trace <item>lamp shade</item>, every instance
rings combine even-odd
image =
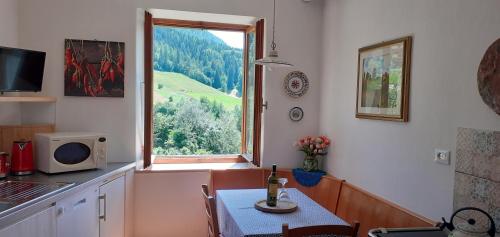
[[[267,57],[262,58],[255,61],[255,64],[259,65],[275,67],[291,67],[294,65],[282,59],[278,56],[278,52],[276,50],[272,50]]]

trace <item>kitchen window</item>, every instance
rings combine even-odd
[[[244,25],[154,18],[146,11],[145,30],[145,127],[144,167],[148,167],[151,163],[192,163],[215,162],[237,162],[246,159],[256,165],[260,164],[259,152],[260,148],[260,139],[262,103],[262,66],[254,65],[255,59],[263,57],[263,20],[257,21],[255,25]],[[239,46],[237,40],[240,36]]]

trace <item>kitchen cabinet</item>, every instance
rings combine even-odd
[[[100,186],[99,191],[99,216],[100,222],[99,227],[100,237],[123,237],[125,229],[125,176],[121,176],[113,180]]]
[[[75,189],[68,189],[51,198],[52,200],[43,200],[47,203],[44,210],[41,204],[36,210],[42,210],[34,215],[35,210],[15,216],[16,219],[8,219],[3,223],[2,217],[0,220],[0,237],[116,237],[125,237],[125,232],[129,237],[133,230],[129,227],[125,228],[125,222],[128,225],[133,225],[132,202],[134,169],[130,169],[125,171],[115,172],[104,177],[98,177],[93,179],[91,183],[85,184],[77,184]],[[27,216],[28,217],[21,220],[17,219]],[[73,179],[69,179],[65,182],[69,182]],[[7,223],[14,223],[6,226]]]
[[[40,237],[52,237],[56,236],[56,207],[52,206],[27,218],[19,222],[0,230],[0,237],[31,237],[35,236]]]
[[[56,204],[57,216],[57,237],[124,237],[125,193],[125,179],[123,175],[117,178],[105,183],[100,186],[93,186],[81,192],[75,194],[60,201]]]
[[[99,237],[99,219],[98,215],[99,205],[99,186],[93,186],[66,198],[56,203],[57,237]]]
[[[134,215],[133,211],[134,205],[134,178],[135,172],[133,169],[129,170],[125,173],[125,237],[133,237]]]

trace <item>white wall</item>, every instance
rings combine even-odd
[[[104,132],[109,135],[109,151],[108,156],[110,161],[133,161],[135,157],[135,128],[134,124],[135,108],[134,100],[135,92],[134,61],[135,13],[131,5],[117,1],[26,1],[20,1],[19,28],[19,41],[21,46],[47,52],[43,89],[44,94],[58,97],[56,116],[56,129],[62,131],[95,131]],[[126,71],[125,98],[96,98],[64,97],[63,67],[64,43],[65,38],[88,39],[94,39],[126,42]]]
[[[204,204],[201,193],[201,185],[209,182],[209,173],[206,171],[178,171],[180,172],[148,173],[136,173],[135,178],[135,237],[160,237],[169,236],[196,237],[207,236],[207,232],[208,228],[204,208]]]
[[[142,44],[136,35],[137,25],[136,17],[138,8],[152,8],[265,17],[268,21],[267,35],[271,33],[272,2],[268,0],[249,1],[221,0],[202,1],[190,0],[109,0],[105,1],[97,0],[78,1],[74,0],[24,0],[19,2],[19,38],[20,46],[46,51],[47,56],[44,86],[44,93],[58,97],[56,121],[58,130],[86,130],[107,132],[110,136],[109,145],[110,150],[109,157],[111,161],[133,161],[140,148],[136,143],[140,129],[136,129],[136,122],[140,119],[135,115],[141,111],[135,102],[139,95],[138,82],[142,80],[142,73],[136,69],[137,59],[142,57]],[[308,75],[311,82],[310,92],[301,99],[290,99],[283,93],[282,84],[286,71],[276,70],[267,74],[265,84],[265,100],[269,101],[269,109],[264,113],[263,154],[264,167],[276,162],[282,167],[293,167],[300,164],[301,155],[292,148],[293,141],[300,136],[318,133],[318,108],[319,90],[322,1],[314,1],[306,4],[301,0],[283,0],[278,2],[277,34],[278,46],[282,57],[287,58]],[[125,68],[125,98],[87,98],[63,96],[63,56],[64,42],[66,38],[108,40],[125,42],[126,63]],[[294,123],[288,120],[288,110],[295,106],[303,106],[305,113],[305,120],[299,123]]]
[[[18,43],[18,20],[17,16],[18,10],[18,5],[17,0],[0,0],[0,46],[13,47],[17,47]],[[4,103],[0,105],[0,125],[15,124],[19,124],[21,116],[20,106],[16,103]]]
[[[140,150],[139,142],[141,128],[136,126],[141,117],[136,115],[141,112],[139,87],[142,80],[142,36],[136,33],[141,27],[141,9],[166,9],[263,17],[267,19],[267,35],[271,34],[272,1],[266,0],[247,1],[243,0],[215,0],[207,1],[185,0],[88,0],[84,1],[70,0],[19,0],[19,43],[23,47],[46,51],[47,55],[43,93],[49,95],[58,97],[56,117],[57,130],[92,130],[105,132],[110,135],[109,144],[109,160],[114,161],[133,161]],[[288,59],[309,76],[310,82],[310,92],[301,99],[290,99],[284,93],[282,87],[283,79],[287,71],[277,70],[267,73],[265,80],[265,98],[269,103],[269,109],[264,113],[263,156],[264,167],[276,162],[281,167],[295,167],[301,163],[301,154],[293,149],[292,144],[296,138],[304,135],[318,133],[318,109],[319,92],[322,1],[305,3],[301,0],[278,0],[277,39],[281,56]],[[206,236],[206,227],[199,190],[200,184],[208,182],[208,173],[206,172],[159,174],[143,173],[136,175],[135,226],[137,236]],[[64,42],[65,38],[110,40],[125,42],[126,63],[125,68],[125,98],[84,98],[63,96],[63,58]],[[288,109],[295,106],[303,106],[305,113],[305,120],[297,124],[288,120]]]
[[[326,164],[329,172],[431,218],[449,216],[451,211],[454,167],[434,164],[432,158],[434,148],[450,149],[454,155],[456,130],[458,126],[488,129],[500,129],[500,118],[483,104],[477,92],[476,77],[477,67],[484,51],[500,34],[499,2],[495,0],[470,1],[466,0],[379,0],[375,1],[345,0],[315,1],[308,3],[298,0],[278,1],[277,40],[281,56],[288,59],[309,76],[311,87],[309,93],[299,99],[288,99],[281,87],[286,70],[266,71],[265,98],[269,103],[269,109],[264,113],[263,154],[264,167],[276,162],[281,167],[297,167],[301,161],[301,155],[290,146],[300,136],[324,132],[335,140]],[[216,0],[206,1],[184,0],[90,0],[86,1],[66,0],[19,0],[19,46],[47,51],[44,93],[58,97],[56,120],[58,130],[95,130],[110,133],[110,161],[130,161],[135,159],[138,148],[136,124],[140,110],[136,103],[139,93],[138,86],[143,74],[137,68],[142,52],[137,30],[137,8],[153,8],[266,17],[268,21],[267,35],[270,35],[271,0]],[[414,35],[414,42],[409,123],[401,123],[354,119],[356,77],[357,49],[370,44],[405,35]],[[63,97],[63,50],[65,38],[77,38],[122,41],[126,43],[126,90],[124,99]],[[136,210],[148,210],[139,214],[138,231],[148,226],[147,220],[160,221],[150,217],[175,219],[167,211],[171,206],[156,209],[161,200],[174,201],[180,197],[197,198],[198,190],[189,188],[172,196],[169,191],[184,174],[141,174],[137,177],[138,191]],[[301,123],[291,123],[288,118],[288,109],[294,106],[302,106],[306,115]],[[191,177],[193,187],[206,181],[205,173]],[[167,229],[178,230],[185,227],[176,224],[163,226],[155,234],[160,234]],[[2,9],[16,9],[12,0]],[[198,218],[195,212],[183,218]],[[0,29],[4,29],[4,20],[0,18]],[[198,233],[198,228],[194,228],[192,233]]]
[[[17,0],[2,0],[0,3],[0,45],[10,47],[16,47],[18,40],[18,20],[17,16],[18,10],[18,5]]]
[[[320,131],[324,131],[333,138],[334,144],[328,157],[327,167],[329,172],[435,220],[442,216],[447,217],[451,215],[456,136],[458,127],[465,127],[500,130],[500,117],[483,103],[478,93],[476,79],[477,67],[486,48],[500,36],[500,0],[471,1],[467,0],[376,0],[336,0],[325,1],[321,93]],[[410,97],[410,123],[389,122],[355,119],[355,109],[358,48],[405,35],[414,35]],[[452,151],[452,167],[432,163],[434,148],[444,148]]]

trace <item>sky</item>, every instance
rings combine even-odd
[[[225,31],[209,30],[209,32],[213,34],[222,40],[228,45],[235,48],[243,49],[244,41],[244,34],[241,32]]]

